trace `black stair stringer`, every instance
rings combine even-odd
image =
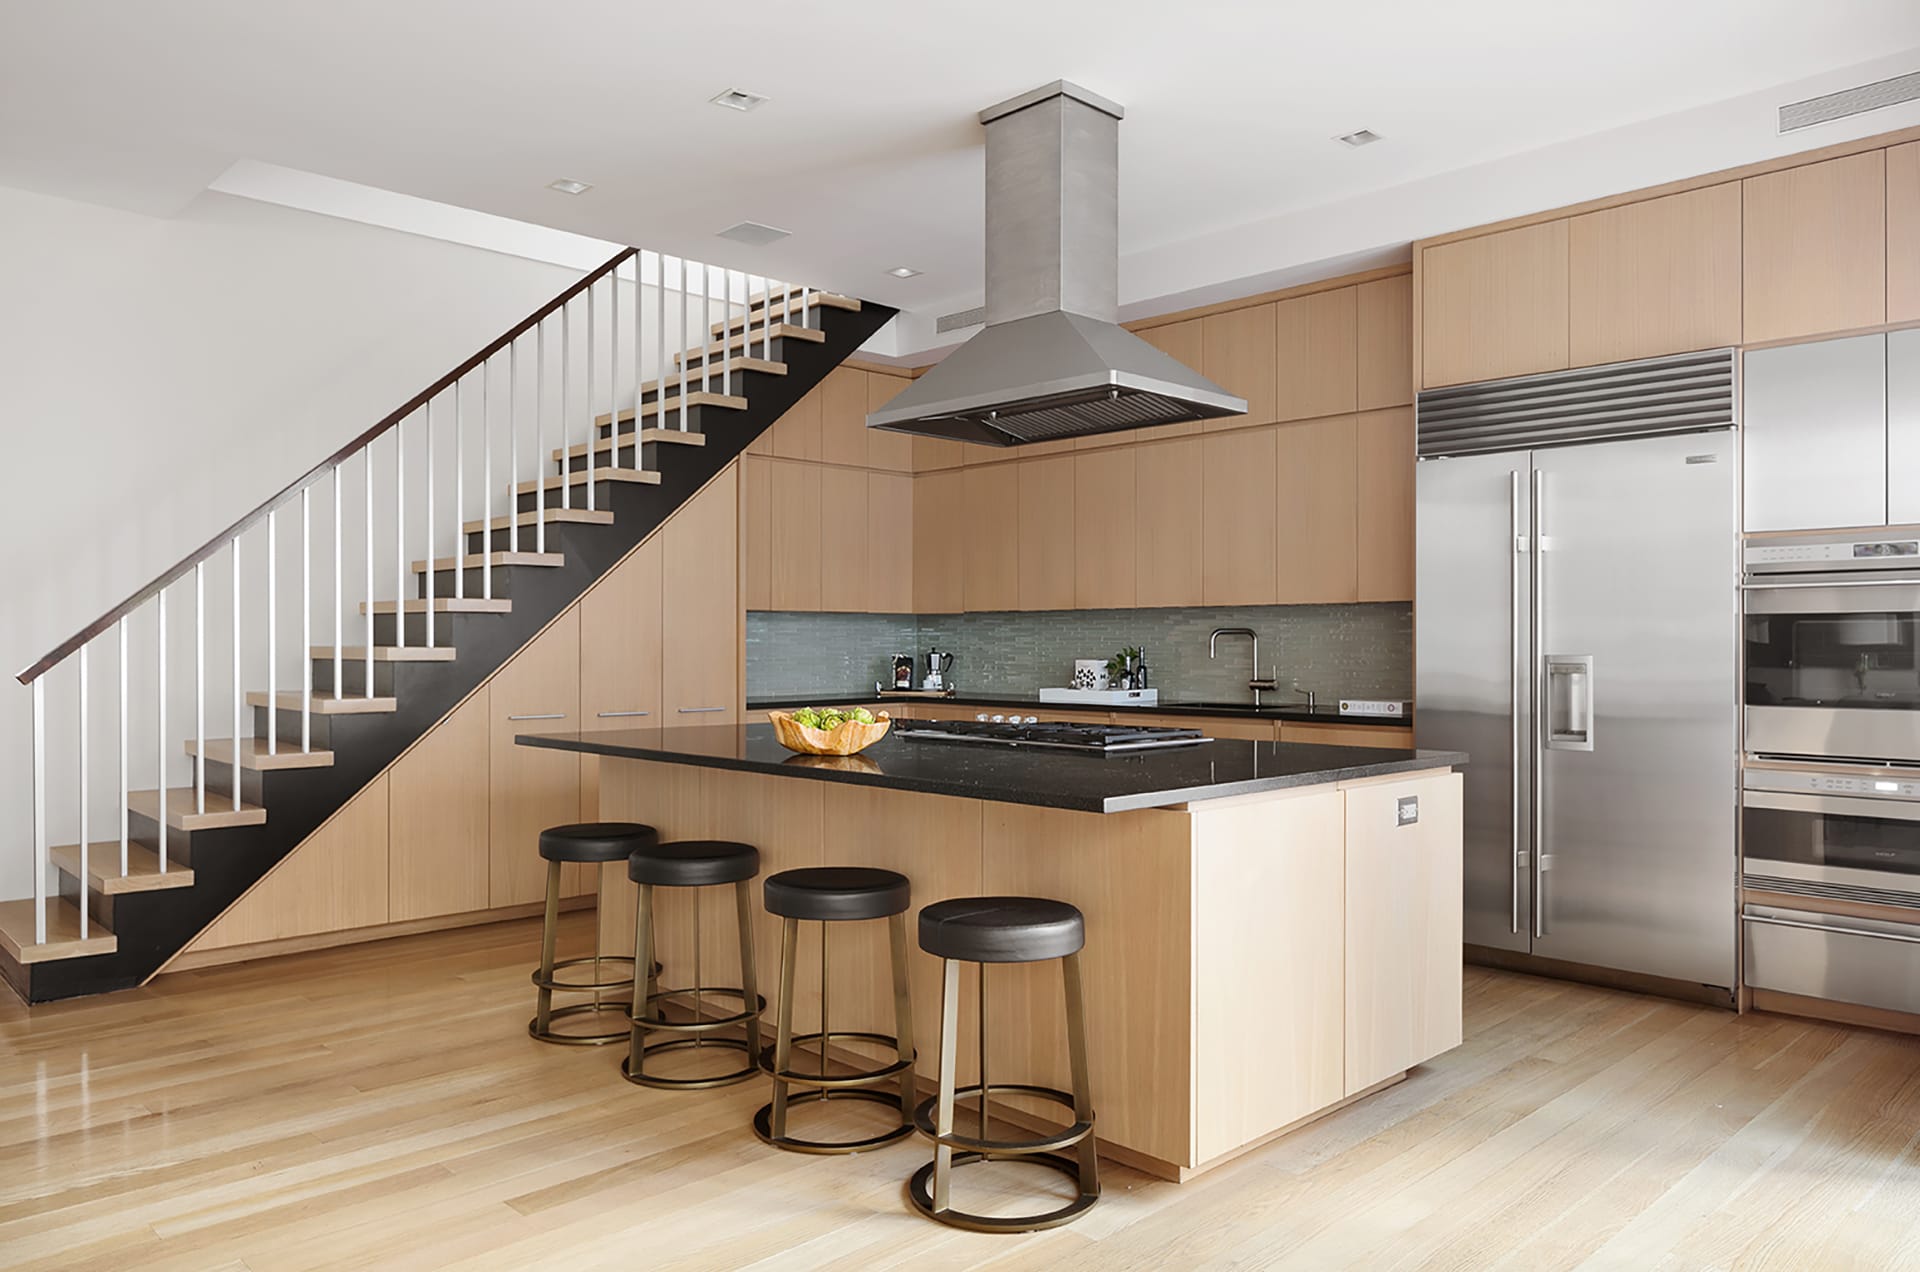
[[[260,826],[200,831],[171,837],[195,870],[192,887],[120,894],[113,901],[115,953],[7,967],[7,977],[33,1003],[131,988],[144,982],[525,645],[893,316],[892,308],[864,302],[860,311],[818,310],[824,342],[780,341],[788,374],[747,373],[748,409],[727,412],[724,427],[713,427],[703,447],[677,447],[664,454],[659,486],[604,482],[595,488],[598,505],[615,512],[613,525],[558,523],[547,525],[547,550],[566,557],[562,567],[496,566],[495,577],[512,570],[510,614],[437,614],[436,641],[456,647],[455,661],[393,664],[396,713],[314,717],[315,744],[333,751],[332,767],[273,771],[257,775],[267,822]]]

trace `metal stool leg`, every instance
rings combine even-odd
[[[953,1151],[945,1139],[953,1133],[955,1095],[957,1084],[957,1030],[959,987],[959,964],[952,960],[943,960],[942,1018],[936,1119],[935,1125],[937,1137],[933,1176],[932,1209],[937,1217],[949,1209]]]
[[[766,1005],[757,992],[753,963],[751,928],[744,925],[739,938],[743,969],[741,987],[708,987],[702,983],[703,958],[701,948],[700,897],[694,893],[694,981],[688,989],[664,990],[657,984],[656,964],[649,954],[645,979],[636,974],[635,994],[630,1016],[629,1052],[621,1067],[628,1080],[638,1085],[678,1090],[715,1088],[749,1080],[760,1072],[758,1018]],[[646,1053],[681,1049],[733,1050],[747,1053],[747,1063],[737,1070],[706,1077],[676,1078],[645,1074],[643,1065]],[[654,949],[653,885],[639,885],[635,939],[636,949]],[[657,1006],[663,1013],[665,1000],[689,993],[693,996],[692,1021],[678,1021],[654,1014]],[[707,1017],[704,994],[710,991],[742,998],[742,1011]],[[748,917],[748,884],[740,883],[735,891],[743,919]],[[706,1035],[737,1026],[744,1030],[744,1039],[716,1036],[710,1042]],[[677,1039],[647,1044],[649,1032],[677,1034]]]
[[[1075,951],[1062,960],[1066,1007],[1069,1056],[1076,1122],[1091,1124],[1094,1120],[1080,963],[1080,953]],[[1100,1194],[1096,1139],[1089,1133],[1077,1146],[1080,1195],[1090,1203]]]
[[[889,918],[889,935],[892,958],[895,1002],[896,1054],[904,1066],[900,1079],[900,1105],[903,1124],[911,1121],[917,1090],[913,1064],[916,1054],[914,1047],[906,925],[906,917],[904,913]]]
[[[554,974],[562,874],[562,863],[556,860],[548,862],[546,899],[540,970],[540,980],[550,983]],[[550,1033],[552,1010],[552,989],[544,983],[537,991],[536,1018],[536,1036],[543,1036]],[[597,966],[594,979],[599,980]]]
[[[735,884],[740,947],[742,996],[744,1004],[750,1008],[758,1002],[757,983],[753,937],[751,889],[749,881],[742,880]],[[749,1066],[758,1066],[761,1060],[759,1012],[752,1012],[745,1023],[745,1031]]]
[[[647,959],[647,975],[643,978],[636,973],[631,1017],[629,1051],[627,1067],[630,1076],[637,1079],[642,1076],[645,1050],[644,1030],[640,1022],[647,1014],[651,1002],[657,995],[657,982],[653,967],[652,906],[653,890],[651,885],[642,884],[638,886],[634,944],[636,957]]]
[[[774,1084],[770,1126],[771,1134],[775,1139],[785,1139],[787,1134],[788,1083],[780,1075],[789,1071],[791,1061],[794,987],[797,950],[798,920],[789,916],[783,920],[780,997],[774,1061]]]

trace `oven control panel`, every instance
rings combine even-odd
[[[1890,775],[1847,775],[1808,771],[1783,771],[1748,769],[1742,782],[1746,789],[1902,799],[1920,799],[1920,776]]]
[[[1799,540],[1749,541],[1744,548],[1745,567],[1752,572],[1774,572],[1817,569],[1838,570],[1887,568],[1913,568],[1920,565],[1920,539],[1899,538],[1871,540]]]

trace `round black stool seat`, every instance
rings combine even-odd
[[[906,912],[910,905],[910,882],[904,875],[884,869],[861,867],[818,867],[787,870],[768,877],[764,883],[764,902],[769,913],[783,917],[813,921],[857,921],[883,918]]]
[[[635,823],[614,822],[563,825],[548,828],[539,834],[539,854],[545,860],[571,863],[601,863],[625,860],[637,849],[657,844],[660,836],[652,826]]]
[[[958,898],[930,904],[920,912],[919,943],[923,950],[940,958],[979,963],[1019,963],[1058,959],[1077,952],[1086,944],[1084,918],[1078,907],[1053,899],[1002,896]]]
[[[759,870],[759,852],[752,845],[728,841],[694,840],[647,844],[636,848],[629,857],[628,873],[631,881],[638,884],[671,887],[702,887],[742,882],[756,876]]]

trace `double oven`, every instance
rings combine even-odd
[[[1744,750],[1741,803],[1746,981],[1750,987],[1920,1014],[1920,533],[1855,531],[1747,541],[1744,566]]]

